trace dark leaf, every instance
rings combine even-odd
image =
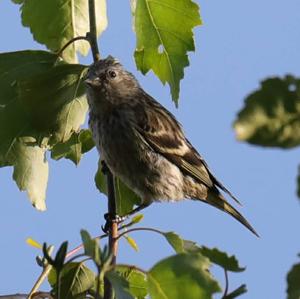
[[[245,100],[245,106],[238,114],[234,124],[234,128],[236,133],[237,139],[257,145],[272,147],[291,148],[300,145],[300,107],[299,103],[300,93],[300,80],[292,76],[287,76],[284,78],[272,78],[265,80],[261,83],[261,88],[248,96]]]
[[[287,291],[288,299],[299,299],[300,297],[300,264],[295,264],[290,271],[287,276]]]

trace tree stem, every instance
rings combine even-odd
[[[100,59],[100,55],[97,42],[97,32],[96,19],[95,0],[88,0],[89,6],[89,17],[90,31],[87,35],[90,43],[94,62],[99,61]],[[108,213],[110,217],[115,218],[117,213],[116,209],[115,194],[114,182],[114,178],[112,174],[108,168],[107,169],[106,174],[107,178],[108,194]],[[113,266],[116,264],[116,260],[118,244],[118,223],[110,221],[108,229],[109,233],[109,240],[108,244],[110,253],[113,256],[111,264]],[[108,279],[104,278],[104,299],[113,299],[113,291],[112,286],[108,280]]]

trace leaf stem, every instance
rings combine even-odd
[[[59,51],[57,54],[59,56],[61,56],[65,49],[74,42],[80,40],[85,40],[89,42],[89,38],[86,36],[80,36],[73,38],[66,43]]]
[[[157,229],[144,227],[139,227],[141,228],[133,228],[123,232],[119,235],[117,236],[117,240],[124,236],[125,235],[131,232],[138,231],[149,231],[157,233],[161,235],[163,235],[165,234],[161,231]]]
[[[224,269],[225,279],[225,288],[224,293],[222,297],[222,299],[225,299],[228,293],[229,283],[228,274],[227,270]]]

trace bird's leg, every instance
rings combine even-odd
[[[112,215],[109,213],[105,213],[104,216],[106,222],[104,226],[101,227],[104,233],[108,234],[110,225],[111,223],[115,223],[119,224],[123,222],[126,218],[126,216]]]

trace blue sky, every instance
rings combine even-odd
[[[100,48],[103,56],[112,55],[118,58],[126,68],[136,75],[144,89],[174,113],[185,129],[187,136],[207,161],[214,173],[243,203],[241,211],[261,235],[259,240],[229,216],[201,203],[188,201],[176,204],[154,204],[145,211],[143,225],[160,228],[165,231],[175,231],[184,237],[205,245],[219,248],[237,256],[242,266],[247,266],[246,272],[230,275],[230,288],[238,287],[242,282],[247,284],[249,292],[241,298],[247,299],[260,298],[285,299],[286,273],[297,260],[297,255],[300,251],[300,243],[295,234],[300,223],[300,206],[295,194],[297,169],[299,162],[299,149],[286,151],[262,148],[240,143],[235,140],[232,124],[236,114],[243,105],[244,97],[259,86],[259,82],[266,77],[291,73],[300,76],[300,2],[295,0],[240,1],[236,0],[220,1],[200,1],[202,19],[205,24],[195,30],[196,52],[190,55],[191,66],[186,69],[181,88],[179,109],[175,108],[171,100],[168,87],[164,87],[151,72],[145,77],[136,71],[132,54],[135,46],[135,36],[131,29],[131,15],[128,1],[108,1],[109,27],[100,40]],[[88,229],[92,235],[98,235],[106,208],[105,198],[95,188],[93,180],[97,165],[97,154],[94,150],[85,156],[77,168],[69,161],[51,161],[47,199],[48,211],[41,213],[32,208],[24,193],[19,192],[11,177],[12,168],[0,169],[0,196],[1,200],[0,217],[1,252],[0,259],[0,294],[5,294],[29,291],[41,269],[35,264],[36,250],[26,245],[25,239],[30,236],[37,240],[58,246],[63,240],[69,240],[71,248],[80,243],[79,229]],[[34,42],[29,31],[20,25],[18,6],[3,0],[0,7],[1,52],[25,49],[44,49]],[[167,244],[156,235],[138,232],[133,235],[141,250],[136,254],[123,240],[120,245],[119,261],[136,264],[147,269],[160,259],[173,253]],[[215,274],[222,282],[223,276],[217,268]],[[89,57],[81,61],[88,64],[93,60]]]

